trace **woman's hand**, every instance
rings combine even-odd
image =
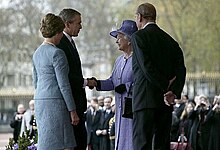
[[[70,112],[71,120],[71,124],[76,125],[79,123],[79,118],[76,112],[77,111],[72,111]]]

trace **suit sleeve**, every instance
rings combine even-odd
[[[67,107],[69,111],[75,110],[76,109],[75,102],[73,98],[71,89],[68,76],[69,68],[67,60],[65,54],[62,50],[57,50],[55,54],[54,55],[53,60],[53,64],[55,69],[55,73],[59,87],[65,102]]]
[[[104,80],[100,80],[101,87],[99,88],[101,89],[97,88],[98,91],[109,91],[114,90],[115,86],[113,82],[113,77],[114,79],[113,75],[114,77],[114,73],[116,69],[116,66],[117,62],[118,58],[115,62],[111,75],[108,79]]]
[[[179,99],[181,98],[181,93],[183,89],[185,83],[186,69],[184,62],[184,58],[182,49],[179,46],[177,42],[174,42],[173,50],[174,50],[173,54],[175,55],[172,56],[174,61],[173,62],[175,71],[174,75],[175,73],[176,78],[172,84],[171,83],[170,90],[173,91],[176,95],[178,100]]]

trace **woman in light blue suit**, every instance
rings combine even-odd
[[[68,78],[68,73],[69,69],[67,61],[64,52],[55,46],[59,43],[63,35],[64,24],[61,18],[53,14],[49,13],[41,20],[41,25],[40,30],[44,38],[44,42],[37,48],[33,55],[33,77],[35,88],[35,93],[34,97],[35,103],[35,111],[38,130],[38,150],[53,150],[57,149],[72,150],[76,145],[73,128],[72,125],[76,125],[79,121],[79,119],[76,113],[75,103],[72,94]]]

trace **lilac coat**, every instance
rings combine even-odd
[[[127,92],[121,93],[123,94],[119,94],[115,92],[115,101],[116,111],[115,115],[116,119],[115,121],[116,137],[115,146],[116,144],[116,150],[133,150],[132,137],[132,119],[123,118],[122,115],[122,106],[123,108],[122,102],[127,95]],[[123,54],[116,59],[112,74],[109,79],[104,80],[100,80],[101,82],[101,91],[107,91],[114,90],[115,87],[121,84],[125,84],[128,92],[129,88],[129,87],[133,82],[132,63],[132,56],[127,59],[124,58]]]

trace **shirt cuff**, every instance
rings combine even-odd
[[[87,79],[84,79],[83,89],[84,88],[85,88],[88,82]]]

